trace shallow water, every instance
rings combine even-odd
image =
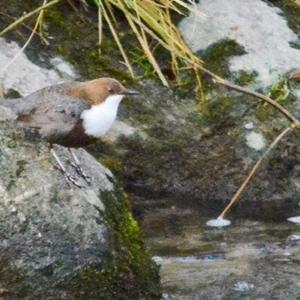
[[[153,210],[147,210],[140,220],[145,232],[146,241],[153,255],[153,259],[161,266],[160,273],[163,286],[165,299],[182,299],[186,300],[207,299],[280,299],[284,300],[299,299],[300,295],[300,226],[287,222],[274,223],[251,220],[232,220],[234,225],[221,229],[208,228],[205,224],[208,218],[191,209],[179,209],[174,205],[168,208],[166,207]]]

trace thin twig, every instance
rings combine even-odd
[[[0,81],[0,99],[2,97],[3,99],[4,95],[4,90],[2,81]]]
[[[2,15],[12,20],[17,20],[17,18],[11,16],[5,13],[1,12],[0,11],[0,15]],[[29,30],[30,30],[31,33],[33,30],[34,29],[29,26],[25,24],[20,24],[20,25]],[[45,42],[43,37],[37,32],[36,31],[36,35],[37,35]]]
[[[4,35],[4,34],[13,29],[21,23],[28,18],[44,9],[49,7],[53,5],[58,3],[61,0],[53,0],[51,1],[45,5],[43,5],[32,11],[24,15],[12,23],[3,30],[0,32],[0,36]]]
[[[256,172],[258,168],[264,159],[269,153],[279,142],[282,138],[295,128],[296,127],[292,126],[284,129],[273,141],[268,148],[260,158],[255,164],[251,170],[249,174],[240,187],[234,195],[227,206],[225,208],[219,216],[218,218],[224,218],[225,215],[232,206],[239,198],[241,194],[244,190],[249,182]]]
[[[67,0],[68,5],[72,8],[75,13],[77,13],[77,14],[81,21],[85,23],[85,21],[86,21],[82,15],[79,11],[79,10],[72,1],[73,0]]]
[[[134,31],[139,42],[148,58],[149,62],[151,63],[155,71],[162,82],[164,86],[169,86],[169,85],[158,64],[149,47],[149,45],[145,32],[142,27],[141,29],[140,27],[140,33],[134,23],[130,17],[129,14],[126,14],[126,18],[132,29]],[[136,0],[133,1],[134,7],[134,9],[137,15],[137,20],[138,18],[139,23],[141,23],[141,20],[138,5],[137,6]]]
[[[298,119],[290,113],[290,112],[277,102],[270,98],[264,95],[254,91],[247,89],[235,84],[233,84],[226,80],[222,80],[216,79],[216,82],[220,84],[240,92],[253,96],[262,100],[270,104],[278,110],[287,117],[290,121],[299,125],[300,123]]]
[[[270,98],[262,94],[251,90],[232,83],[218,76],[212,72],[206,69],[199,65],[198,68],[202,70],[205,74],[209,75],[213,80],[214,82],[222,85],[234,90],[253,96],[262,100],[268,103],[274,107],[282,113],[287,119],[293,123],[295,127],[299,127],[300,125],[300,121],[286,109],[281,105],[277,102]]]
[[[117,45],[127,67],[130,73],[130,74],[133,78],[135,77],[133,69],[128,58],[120,40],[118,36],[117,32],[112,23],[105,8],[104,4],[100,1],[97,3],[101,6],[101,10],[106,21],[114,38]]]
[[[101,54],[101,51],[102,37],[103,26],[102,21],[102,14],[100,5],[98,5],[98,42],[99,50],[99,54]]]
[[[78,11],[77,7],[76,7],[72,1],[73,0],[67,0],[67,2],[69,5],[73,10],[73,11],[77,13]]]
[[[31,41],[34,36],[42,18],[44,11],[45,10],[41,10],[39,14],[35,25],[31,33],[31,34],[26,42],[23,46],[15,55],[0,71],[0,75],[1,73],[3,74],[10,65],[14,63],[21,53],[23,53],[25,48],[26,48]],[[45,7],[47,2],[47,0],[44,0],[44,2],[43,6]]]

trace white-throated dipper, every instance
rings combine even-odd
[[[0,105],[10,108],[16,114],[18,126],[35,131],[42,138],[50,143],[51,151],[61,170],[69,181],[79,186],[75,179],[70,176],[67,172],[53,148],[51,144],[58,144],[69,148],[73,158],[77,172],[89,183],[89,178],[84,174],[79,161],[72,149],[73,148],[83,147],[94,142],[100,137],[104,136],[109,130],[116,118],[119,105],[124,96],[137,94],[137,92],[132,90],[127,89],[117,80],[110,78],[102,78],[84,82],[72,82],[59,84],[50,86],[37,91],[23,98],[15,99],[11,99],[0,101]]]

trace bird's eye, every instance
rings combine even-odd
[[[110,86],[108,89],[109,94],[110,93],[114,92],[113,91],[113,90]]]

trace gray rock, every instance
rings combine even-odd
[[[285,119],[277,115],[274,119],[265,117],[265,121],[257,120],[255,115],[257,99],[236,94],[218,86],[209,96],[208,110],[209,114],[205,115],[195,109],[196,103],[188,95],[179,99],[177,95],[169,92],[148,81],[145,85],[142,99],[125,103],[127,111],[122,106],[120,118],[126,121],[128,110],[137,130],[143,130],[146,135],[145,140],[138,136],[129,136],[116,140],[114,147],[105,150],[115,163],[117,173],[121,169],[126,188],[135,199],[134,203],[137,214],[142,219],[149,208],[147,200],[151,202],[151,214],[157,214],[157,208],[166,205],[170,207],[175,203],[180,207],[193,209],[204,214],[215,211],[215,218],[228,203],[256,162],[270,143],[287,124]],[[284,220],[298,209],[299,197],[299,179],[297,163],[300,158],[296,134],[290,134],[272,151],[259,169],[252,184],[247,187],[239,202],[231,211],[240,217]],[[254,130],[244,129],[245,122],[254,122],[257,134],[253,136]],[[288,108],[296,113],[296,101]],[[166,116],[172,115],[175,122]],[[134,106],[137,101],[140,107]],[[249,136],[253,137],[249,143]],[[94,149],[95,156],[98,149]]]
[[[203,0],[193,6],[191,14],[181,22],[180,26],[183,36],[194,52],[205,49],[209,46],[225,38],[228,38],[237,42],[245,48],[246,54],[239,56],[235,56],[230,59],[230,68],[232,72],[241,70],[250,72],[255,71],[258,75],[257,80],[259,87],[266,87],[273,84],[284,74],[292,70],[300,65],[300,51],[290,46],[294,43],[298,42],[298,35],[289,28],[287,21],[282,10],[263,1],[259,0],[244,0],[242,7],[239,0],[228,0],[224,6],[222,0],[211,1],[207,0]]]
[[[160,290],[155,287],[153,295],[147,286],[158,285],[158,279],[156,269],[146,253],[140,240],[138,228],[125,203],[124,198],[112,182],[113,174],[99,163],[83,149],[77,150],[83,167],[92,178],[92,185],[79,188],[68,185],[63,175],[56,169],[46,144],[34,138],[30,140],[26,139],[27,133],[16,130],[10,111],[1,109],[0,112],[1,120],[9,119],[0,123],[0,287],[6,291],[10,299],[115,299],[115,295],[119,299],[157,299]],[[57,151],[62,158],[69,171],[76,175],[70,166],[68,150],[62,147],[57,147]]]
[[[43,87],[63,81],[64,81],[60,75],[67,73],[68,76],[63,76],[64,79],[74,78],[75,74],[71,72],[71,67],[66,63],[58,59],[61,65],[64,64],[64,69],[69,68],[68,72],[61,70],[55,66],[50,70],[40,67],[29,60],[25,54],[21,51],[17,43],[13,41],[9,42],[2,38],[0,38],[0,62],[1,66],[0,75],[0,80],[3,84],[4,88],[4,93],[7,93],[11,89],[17,90],[21,96],[25,96]],[[14,57],[18,57],[13,62]]]

